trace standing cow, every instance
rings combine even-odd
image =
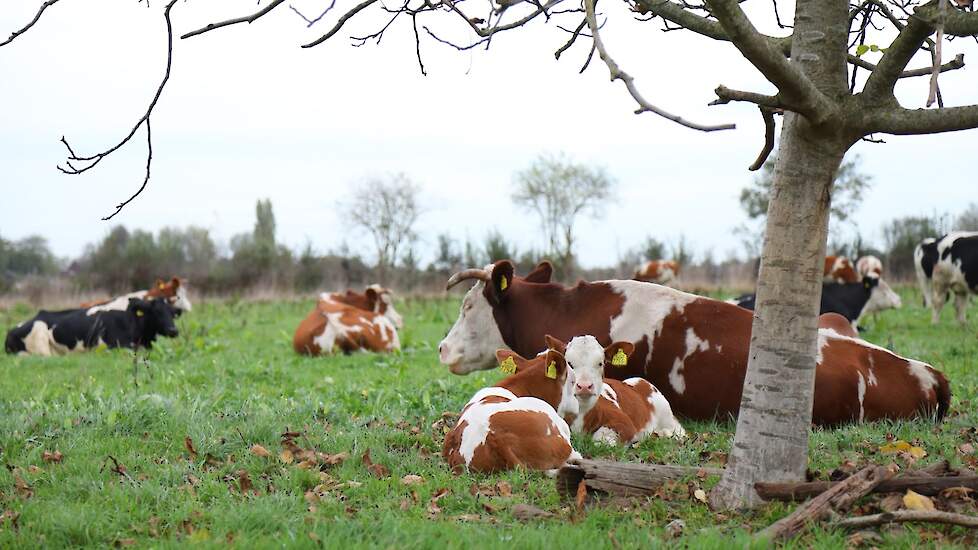
[[[669,260],[653,260],[638,266],[633,276],[633,280],[654,283],[662,285],[671,285],[677,280],[680,269],[680,265],[677,261]]]
[[[952,232],[938,239],[925,239],[915,248],[914,257],[915,270],[924,299],[925,305],[932,308],[932,323],[939,323],[941,311],[950,294],[954,293],[954,303],[957,321],[963,325],[966,321],[966,311],[970,293],[978,293],[978,232]]]
[[[513,264],[505,259],[486,269],[468,269],[449,278],[449,288],[464,280],[477,280],[462,301],[459,317],[439,347],[439,359],[456,375],[493,367],[496,349],[507,348],[528,357],[546,348],[546,333],[565,341],[579,334],[593,334],[603,346],[615,341],[630,341],[636,346],[625,367],[607,371],[606,376],[620,380],[639,376],[655,384],[678,414],[699,420],[738,414],[750,343],[752,313],[733,305],[660,286],[631,281],[582,282],[572,287],[515,278]],[[884,418],[909,418],[936,413],[939,419],[946,413],[951,395],[945,376],[928,365],[901,357],[861,341],[823,334],[820,338],[820,353],[816,372],[814,422],[821,425]],[[876,389],[891,391],[900,397],[887,401]],[[872,407],[866,407],[866,399],[872,399]],[[860,386],[859,377],[870,386]]]
[[[131,297],[125,310],[114,310],[100,311],[90,314],[84,309],[74,309],[54,312],[41,310],[36,316],[12,329],[7,334],[5,344],[6,352],[45,356],[61,355],[94,349],[100,346],[134,348],[151,348],[157,336],[175,337],[179,334],[174,322],[175,309],[164,299],[143,300]]]

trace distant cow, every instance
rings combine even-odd
[[[294,335],[293,346],[297,354],[318,356],[323,353],[329,354],[337,350],[347,353],[360,350],[382,352],[401,349],[396,326],[387,316],[331,300],[320,299],[312,312],[300,323]]]
[[[871,313],[902,307],[902,300],[885,281],[874,276],[867,276],[859,283],[848,283],[844,284],[830,283],[823,283],[820,310],[820,314],[832,312],[840,314],[852,323],[853,328],[858,327],[859,321],[867,315]],[[733,303],[746,309],[753,310],[755,306],[755,294],[743,295]]]
[[[446,435],[443,445],[442,455],[454,472],[460,473],[466,469],[477,472],[494,472],[521,467],[537,470],[556,470],[569,460],[581,457],[571,446],[569,426],[557,411],[560,407],[566,374],[566,364],[556,351],[548,351],[528,360],[505,350],[500,350],[498,360],[504,371],[511,375],[493,386],[479,390],[464,407],[454,428]]]
[[[882,278],[883,266],[882,262],[878,257],[871,255],[867,255],[859,258],[856,263],[856,271],[859,278],[863,278],[867,276],[874,276],[878,278]]]
[[[90,314],[84,309],[75,309],[51,312],[42,310],[33,318],[12,329],[7,333],[5,347],[7,353],[21,353],[44,356],[61,355],[89,350],[103,345],[109,348],[151,348],[157,336],[175,337],[179,333],[174,323],[175,309],[164,299],[144,300],[137,298],[130,298],[126,310],[108,310]]]
[[[547,334],[548,353],[557,352],[567,364],[567,377],[564,394],[566,402],[562,402],[560,413],[570,425],[572,431],[591,435],[594,440],[610,445],[638,443],[653,434],[666,437],[685,437],[685,431],[675,418],[666,398],[647,380],[636,377],[620,381],[605,377],[604,370],[625,366],[635,347],[630,342],[615,342],[603,348],[594,337],[589,335],[575,337],[566,344]],[[567,400],[568,392],[572,397]]]
[[[670,285],[675,282],[679,274],[680,266],[678,262],[671,260],[653,260],[637,267],[633,277],[634,280],[659,284],[664,285]]]
[[[860,281],[860,278],[856,272],[855,268],[850,260],[843,256],[826,256],[824,264],[824,282],[847,283],[855,283]]]
[[[963,325],[966,321],[966,312],[970,293],[978,293],[978,232],[952,232],[938,239],[926,239],[916,247],[914,255],[915,270],[926,305],[932,308],[932,322],[936,324],[940,318],[940,313],[948,298],[950,293],[954,293],[954,303],[957,321]]]
[[[192,305],[187,296],[186,286],[180,278],[174,277],[169,281],[158,280],[150,289],[132,292],[112,299],[98,302],[89,302],[81,304],[81,308],[86,309],[89,316],[104,311],[125,311],[128,307],[129,299],[134,298],[144,299],[165,298],[173,307],[177,315],[183,312],[188,312],[192,310]]]
[[[677,414],[695,419],[711,419],[738,414],[750,346],[752,315],[749,311],[714,299],[692,295],[666,287],[631,281],[582,282],[570,288],[558,284],[529,282],[515,276],[512,262],[504,259],[485,269],[467,269],[449,278],[449,287],[467,279],[477,281],[462,300],[458,319],[439,346],[439,359],[452,373],[463,374],[493,366],[497,349],[510,349],[526,358],[546,349],[547,333],[565,341],[579,334],[592,334],[603,346],[615,341],[633,342],[635,349],[624,367],[605,370],[606,377],[622,380],[641,376],[659,389]],[[885,418],[910,418],[937,412],[940,419],[947,410],[950,393],[946,378],[938,371],[923,363],[906,359],[856,339],[826,338],[817,359],[813,423],[820,425]],[[888,407],[844,408],[836,404],[856,402],[860,395],[857,372],[868,382],[869,372],[882,388],[914,381],[906,392],[907,398]]]
[[[393,304],[392,291],[377,284],[372,284],[367,287],[363,293],[348,290],[344,292],[322,293],[320,297],[322,300],[338,302],[385,316],[399,329],[403,327],[403,320],[401,316],[395,309]]]

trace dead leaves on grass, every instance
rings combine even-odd
[[[56,450],[53,452],[45,450],[42,454],[42,461],[46,463],[54,463],[58,464],[62,463],[63,459],[63,455],[60,451]]]
[[[380,463],[374,463],[370,455],[370,450],[368,449],[361,458],[362,463],[373,476],[380,479],[384,479],[390,476],[390,469]]]

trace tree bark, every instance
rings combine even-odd
[[[718,509],[754,507],[762,502],[754,489],[754,483],[803,480],[807,461],[809,427],[812,415],[819,302],[829,214],[831,185],[846,150],[853,141],[838,132],[838,121],[832,120],[815,127],[802,115],[786,113],[770,200],[759,274],[748,364],[736,432],[724,476],[711,495],[711,504]],[[846,18],[845,1],[798,1],[791,58],[826,96],[838,97],[846,91],[845,40]]]
[[[582,459],[560,469],[556,481],[558,492],[566,498],[575,498],[580,482],[584,482],[588,492],[598,492],[621,496],[644,496],[653,495],[666,481],[703,476],[719,476],[723,469],[667,465],[660,465]]]

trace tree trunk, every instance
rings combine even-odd
[[[748,363],[736,433],[723,478],[711,494],[712,506],[722,509],[754,507],[762,502],[754,489],[754,483],[803,480],[807,463],[808,437],[812,414],[815,373],[818,316],[829,215],[831,185],[845,153],[854,138],[840,134],[838,120],[819,121],[819,125],[791,111],[785,114],[770,200],[756,293],[756,304]],[[839,0],[798,0],[790,61],[801,69],[823,93],[835,98],[847,94],[846,43],[847,15],[846,2]]]

